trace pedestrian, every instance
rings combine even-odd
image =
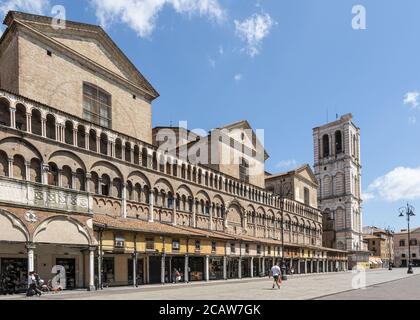
[[[274,289],[277,284],[278,289],[280,289],[281,277],[281,270],[278,263],[272,267],[270,273],[273,277],[273,284],[272,288]]]
[[[37,276],[34,271],[30,271],[29,273],[28,280],[28,287],[27,296],[31,296],[35,294],[36,294],[39,296],[43,295],[42,294],[42,293],[38,288],[37,280]]]

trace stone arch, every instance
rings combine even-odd
[[[99,176],[103,176],[101,175],[106,174],[112,179],[115,177],[119,177],[120,178],[124,181],[122,172],[114,165],[112,163],[105,161],[98,161],[92,165],[90,171],[94,171],[98,173]]]
[[[10,109],[11,103],[8,99],[4,97],[0,97],[0,125],[11,126],[10,119]]]
[[[40,110],[36,108],[33,108],[31,112],[31,129],[33,134],[41,136],[42,134],[42,116]]]
[[[179,186],[176,192],[180,197],[184,196],[188,199],[193,197],[193,193],[189,187],[187,185],[183,184],[184,185]]]
[[[58,150],[60,151],[53,152],[50,156],[48,161],[50,162],[54,162],[58,165],[59,169],[66,165],[70,167],[74,172],[78,169],[81,169],[86,172],[86,166],[81,158],[74,153],[69,151],[63,150]]]
[[[161,178],[155,182],[155,183],[153,188],[159,191],[165,191],[165,193],[172,192],[170,193],[174,194],[174,190],[172,186],[168,180]]]
[[[80,245],[87,246],[92,245],[94,241],[89,233],[83,225],[78,221],[68,216],[61,215],[49,218],[43,221],[36,229],[33,234],[33,242],[38,243],[69,244],[67,245]]]
[[[8,137],[0,141],[0,150],[3,150],[8,156],[8,157],[12,158],[16,155],[21,155],[28,161],[33,158],[37,158],[43,161],[43,157],[37,148],[27,141],[23,139],[15,137]]]
[[[243,220],[242,207],[237,203],[232,203],[229,207],[227,211],[226,220],[229,225],[242,226]]]
[[[150,189],[151,185],[151,184],[149,180],[146,175],[139,171],[135,171],[130,173],[127,179],[128,180],[132,182],[133,186],[137,184],[138,182],[143,188],[146,184]]]
[[[15,122],[16,128],[20,130],[25,131],[27,130],[27,123],[26,119],[27,109],[25,105],[21,103],[17,103],[16,105],[15,118]]]
[[[27,242],[29,239],[29,232],[23,222],[13,214],[5,210],[0,209],[0,241],[15,242]]]

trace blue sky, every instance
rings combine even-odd
[[[366,200],[363,207],[365,225],[392,226],[397,230],[405,226],[405,220],[398,217],[398,209],[408,201],[420,209],[420,48],[418,37],[420,4],[419,0],[356,0],[124,0],[85,1],[79,0],[19,0],[0,0],[0,16],[9,8],[50,15],[53,5],[64,5],[67,19],[102,25],[114,40],[162,95],[154,104],[154,125],[176,125],[179,120],[187,120],[190,129],[202,128],[207,130],[246,118],[254,128],[265,129],[265,145],[270,156],[266,169],[273,172],[286,170],[301,163],[313,163],[312,128],[332,119],[338,114],[353,113],[356,124],[362,129],[363,188]],[[352,7],[359,4],[366,8],[367,30],[353,30],[352,25]]]

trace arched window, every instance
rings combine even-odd
[[[56,139],[56,123],[54,115],[48,114],[46,120],[46,137],[54,140]]]
[[[13,165],[13,178],[23,180],[25,180],[26,177],[25,162],[24,158],[20,155],[16,155],[14,156]]]
[[[140,150],[138,146],[136,144],[134,147],[134,153],[133,151],[134,157],[134,164],[139,165],[140,157]]]
[[[72,171],[70,167],[68,166],[64,166],[62,169],[61,177],[62,185],[63,188],[72,188]]]
[[[122,159],[122,143],[121,139],[117,138],[115,141],[115,157],[119,159]]]
[[[38,109],[33,109],[31,113],[31,125],[32,133],[41,136],[42,134],[41,113]]]
[[[102,195],[105,196],[109,196],[110,194],[110,187],[111,183],[109,175],[103,174],[101,178],[101,185]]]
[[[104,133],[102,133],[100,137],[100,153],[104,155],[107,155],[108,153],[108,138],[106,134]]]
[[[97,151],[97,134],[95,130],[91,129],[89,132],[89,150],[95,152]]]
[[[73,182],[73,189],[81,191],[85,191],[85,182],[86,184],[85,176],[85,172],[81,169],[80,168],[76,170],[75,179]]]
[[[141,156],[142,158],[142,165],[143,167],[147,167],[148,157],[147,149],[145,147],[144,149],[143,147]]]
[[[343,150],[342,135],[341,131],[337,131],[335,134],[335,138],[336,154],[339,154],[343,152]]]
[[[48,183],[49,185],[58,186],[58,168],[56,164],[54,163],[49,163],[48,181]]]
[[[329,136],[328,135],[324,135],[322,139],[323,151],[323,157],[328,157],[330,154],[329,140]]]
[[[6,153],[4,151],[0,150],[0,176],[8,176],[8,157]]]
[[[16,118],[16,128],[20,130],[25,131],[27,130],[26,119],[26,109],[24,105],[20,104],[19,103],[16,107],[15,120]]]
[[[86,130],[84,126],[83,125],[79,125],[77,129],[77,146],[80,148],[86,148]]]
[[[70,121],[66,121],[65,124],[65,143],[72,145],[73,145],[73,123]]]
[[[10,106],[9,102],[5,99],[1,99],[0,97],[0,125],[10,126]]]
[[[126,142],[125,147],[125,161],[130,162],[131,162],[131,144],[128,142]]]
[[[88,121],[104,127],[111,128],[112,126],[111,97],[111,95],[102,89],[92,84],[88,83],[83,83],[83,118]]]

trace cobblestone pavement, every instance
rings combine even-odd
[[[29,298],[22,295],[0,297],[0,299],[29,299],[64,300],[68,299],[75,300],[165,300],[291,300],[302,300],[323,298],[328,299],[364,299],[368,298],[389,299],[401,293],[405,287],[409,288],[410,296],[420,300],[420,291],[415,289],[417,283],[417,289],[420,282],[420,269],[414,270],[414,275],[408,275],[405,269],[395,269],[391,271],[385,270],[370,270],[364,273],[356,274],[352,272],[340,273],[306,275],[289,277],[283,284],[280,290],[272,289],[272,280],[267,278],[261,279],[255,279],[211,282],[207,283],[173,284],[166,285],[144,286],[137,288],[109,288],[102,291],[93,292],[81,291],[71,291],[45,295],[40,298],[33,297]],[[365,283],[368,288],[364,290],[354,290]],[[398,289],[391,295],[392,288]]]

